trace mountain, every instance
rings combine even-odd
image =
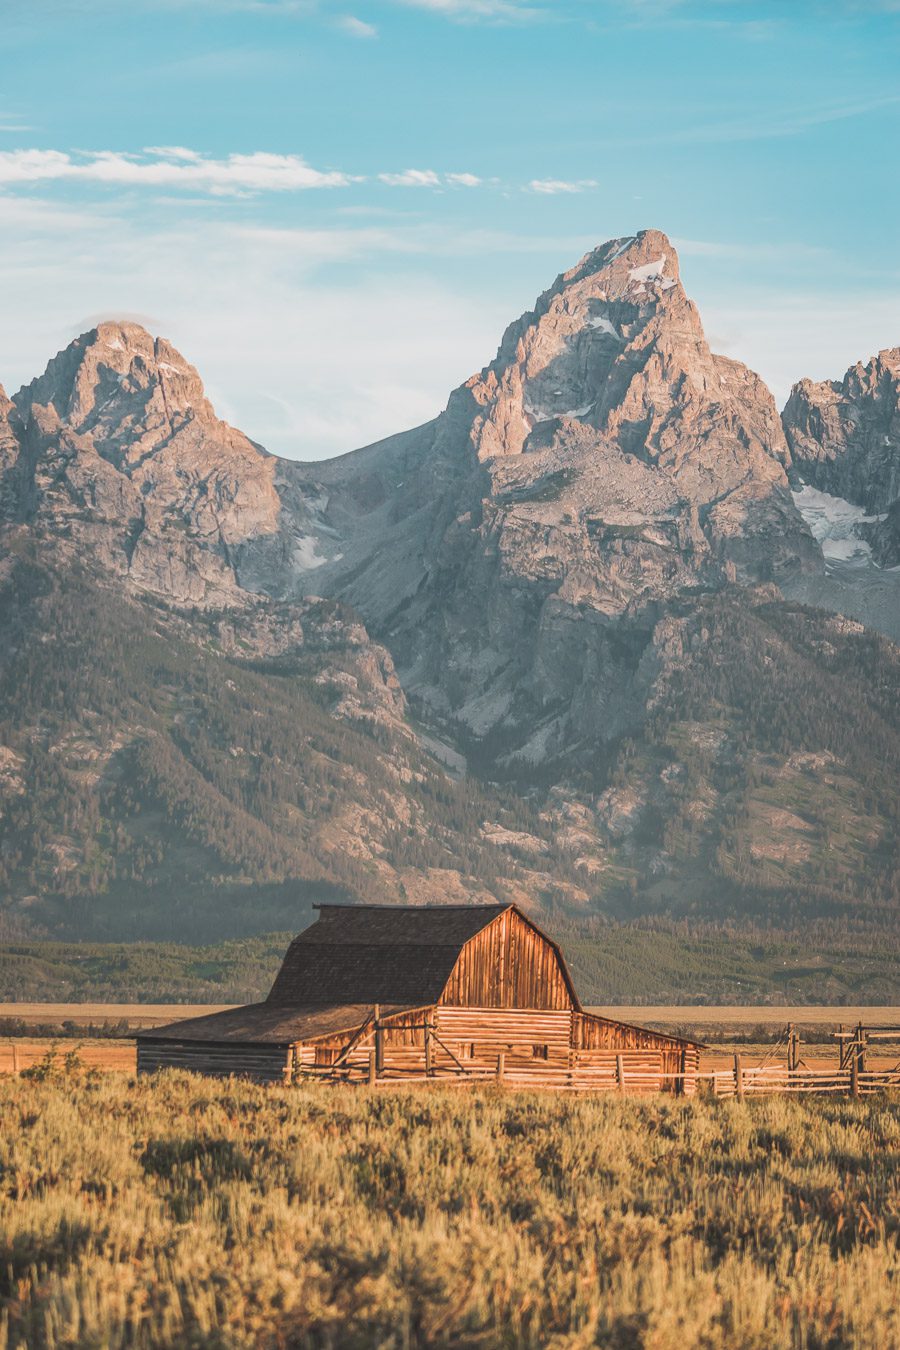
[[[878,562],[887,567],[900,565],[900,348],[882,350],[865,365],[860,362],[850,368],[841,381],[814,382],[806,379],[795,385],[783,413],[784,425],[796,468],[806,483],[860,507],[871,518],[864,533]]]
[[[0,580],[0,934],[12,939],[34,931],[97,937],[204,938],[291,927],[317,900],[338,897],[412,901],[516,899],[532,906],[565,902],[570,866],[532,804],[453,777],[411,727],[391,660],[340,601],[311,600],[287,605],[264,599],[232,609],[187,611],[137,598],[21,532],[5,541]]]
[[[207,401],[199,375],[170,344],[134,324],[105,323],[74,342],[50,362],[44,374],[17,393],[6,423],[18,422],[21,447],[18,475],[8,474],[7,515],[67,542],[70,555],[87,552],[108,573],[179,604],[210,606],[243,602],[242,590],[258,591],[284,549],[281,502],[276,485],[278,461],[218,418]]]
[[[663,234],[651,230],[602,245],[561,276],[503,336],[495,361],[458,388],[436,420],[328,463],[284,462],[215,417],[196,371],[167,343],[133,324],[103,323],[54,358],[43,375],[0,406],[0,923],[10,932],[206,937],[294,925],[298,907],[333,892],[390,900],[508,899],[575,919],[679,915],[790,926],[815,920],[865,929],[892,924],[900,889],[897,827],[900,655],[888,640],[850,620],[795,603],[833,582],[813,510],[807,453],[756,374],[710,351],[697,310],[682,288],[675,250]]]
[[[505,333],[495,362],[451,395],[446,411],[431,424],[327,464],[289,470],[306,504],[303,527],[315,568],[301,583],[347,599],[394,654],[405,688],[429,717],[439,718],[466,740],[492,738],[507,755],[535,763],[620,734],[640,721],[652,671],[652,634],[665,607],[729,584],[774,580],[820,566],[821,555],[791,497],[786,470],[789,456],[776,406],[762,382],[741,364],[710,353],[697,310],[680,285],[676,252],[663,234],[650,231],[601,246],[563,276]]]
[[[795,385],[782,414],[792,458],[796,502],[825,550],[826,571],[796,579],[785,588],[792,596],[848,614],[900,641],[900,521],[900,348],[883,350],[866,364],[858,362],[838,381],[814,382],[805,378]]]

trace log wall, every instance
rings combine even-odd
[[[165,1068],[175,1068],[217,1077],[239,1076],[263,1083],[284,1082],[289,1052],[286,1046],[240,1043],[218,1044],[199,1041],[150,1040],[142,1037],[138,1039],[137,1058],[137,1071],[140,1076]]]
[[[383,1019],[381,1026],[383,1065],[378,1082],[426,1078],[425,1025],[427,1017],[431,1028],[429,1064],[431,1077],[462,1082],[497,1077],[499,1066],[509,1086],[582,1090],[618,1090],[637,1092],[693,1090],[693,1076],[699,1064],[699,1052],[660,1034],[597,1019],[602,1025],[588,1030],[587,1038],[573,1010],[476,1008],[439,1006]],[[301,1072],[362,1082],[369,1077],[375,1041],[375,1026],[368,1026],[356,1040],[331,1038],[296,1047],[296,1063]],[[604,1042],[589,1048],[575,1046],[577,1037]]]

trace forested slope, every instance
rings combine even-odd
[[[251,614],[184,613],[132,600],[74,564],[63,570],[26,540],[5,559],[0,601],[0,874],[5,934],[41,931],[86,935],[211,937],[301,925],[314,901],[338,896],[374,899],[430,898],[430,887],[466,898],[488,898],[498,883],[516,890],[516,862],[481,837],[480,825],[491,812],[547,835],[543,847],[552,859],[553,840],[526,802],[485,798],[474,781],[455,782],[422,750],[406,721],[401,695],[380,673],[370,643],[353,644],[353,623],[334,601],[284,609],[264,603]],[[280,654],[272,655],[271,632],[279,623],[303,629]],[[266,644],[257,642],[262,621],[268,621]],[[253,645],[269,647],[270,655],[258,657]]]

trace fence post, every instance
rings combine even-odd
[[[736,1096],[738,1100],[743,1100],[744,1094],[744,1084],[741,1055],[736,1053],[734,1056],[734,1066],[735,1088]]]
[[[502,1051],[498,1053],[496,1072],[498,1082],[502,1082],[504,1078],[505,1068],[505,1052]]]
[[[680,1051],[679,1075],[675,1082],[675,1094],[681,1096],[686,1094],[686,1072],[687,1064],[686,1060],[687,1054],[685,1047]]]
[[[850,1085],[851,1095],[853,1099],[859,1099],[860,1094],[859,1087],[859,1060],[857,1055],[854,1055],[851,1061],[850,1072]]]
[[[377,1057],[375,1049],[373,1048],[369,1050],[368,1063],[368,1081],[370,1085],[374,1085],[377,1077]]]
[[[14,1040],[12,1044],[13,1068],[12,1072],[14,1076],[18,1076],[19,1072],[19,1065],[18,1046]]]
[[[431,1027],[431,1016],[427,1012],[425,1016],[424,1033],[425,1040],[424,1043],[425,1071],[426,1077],[432,1076],[433,1070],[432,1058],[433,1058]]]
[[[616,1081],[617,1087],[620,1092],[624,1092],[625,1088],[624,1060],[622,1054],[616,1054]]]
[[[384,1067],[384,1045],[383,1038],[384,1034],[380,1018],[380,1004],[374,1004],[375,1050],[375,1071],[377,1076],[381,1077]]]

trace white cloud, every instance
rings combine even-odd
[[[781,408],[795,382],[805,376],[815,379],[839,379],[856,360],[866,361],[880,349],[897,344],[900,282],[879,292],[847,290],[830,296],[825,290],[787,288],[776,290],[747,284],[711,291],[705,299],[700,288],[693,289],[713,349],[746,363],[763,377]]]
[[[526,21],[546,16],[550,11],[519,0],[395,0],[405,6],[426,10],[455,19],[469,21],[478,20],[501,21]]]
[[[342,187],[365,181],[362,177],[335,170],[321,171],[312,167],[300,156],[268,153],[232,154],[219,159],[203,156],[200,152],[184,146],[151,146],[137,154],[109,151],[71,153],[58,150],[30,149],[0,151],[0,187],[58,181],[116,186],[192,190],[220,196],[227,195]],[[412,169],[377,174],[380,182],[392,187],[478,187],[482,181],[478,176],[465,172],[442,175],[432,170]]]
[[[599,186],[596,180],[587,179],[572,181],[556,179],[536,179],[529,182],[528,189],[532,192],[545,195],[568,194],[578,193]]]
[[[350,36],[360,39],[373,39],[377,37],[378,31],[374,25],[351,15],[340,16],[337,22],[339,28]]]
[[[202,158],[181,146],[158,149],[153,158],[108,151],[101,151],[75,155],[55,150],[26,149],[0,152],[0,185],[15,185],[45,181],[62,180],[126,186],[155,186],[198,189],[217,194],[245,191],[289,191],[347,186],[354,179],[343,172],[315,170],[297,155],[282,155],[263,152],[230,155],[223,159]]]
[[[157,156],[164,159],[171,159],[190,162],[198,162],[202,158],[198,151],[181,146],[152,146],[143,148],[145,154]]]
[[[409,169],[400,173],[380,173],[378,177],[380,181],[390,186],[417,187],[436,187],[440,186],[441,181],[437,173],[431,170],[423,170]]]
[[[507,305],[445,279],[429,262],[444,249],[466,250],[458,231],[431,227],[278,229],[189,220],[157,229],[111,205],[67,219],[50,204],[0,196],[0,293],[4,298],[0,337],[0,380],[9,392],[41,372],[50,357],[103,316],[151,315],[153,329],[173,342],[200,371],[219,414],[274,451],[302,460],[329,457],[429,419],[441,410],[449,392],[492,356],[507,319]],[[416,284],[409,285],[411,256],[418,258]],[[477,238],[470,247],[478,255],[486,240]]]

